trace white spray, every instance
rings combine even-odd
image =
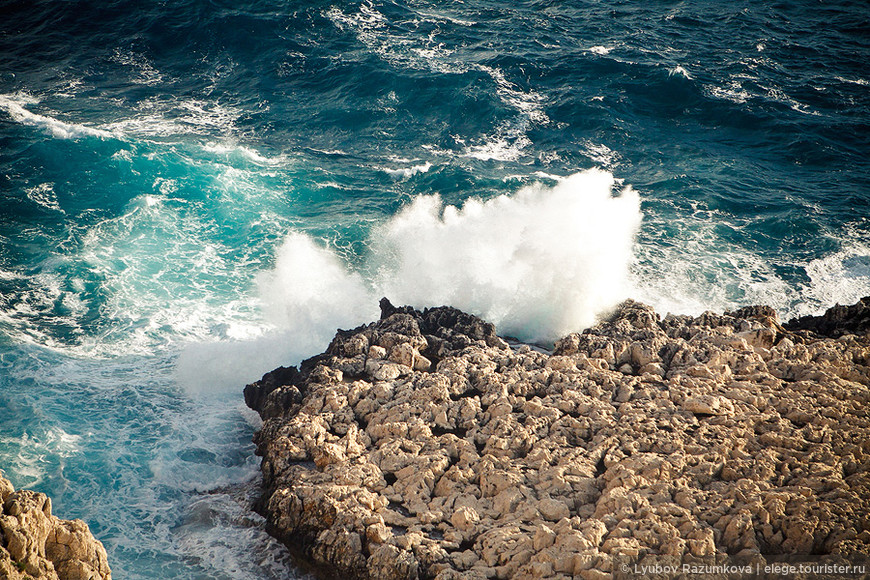
[[[628,186],[614,197],[615,178],[609,173],[593,169],[567,177],[551,188],[539,184],[485,201],[470,199],[460,208],[444,205],[438,196],[420,196],[372,234],[369,270],[376,272],[369,281],[347,270],[336,257],[298,232],[290,235],[278,253],[275,268],[258,280],[269,318],[292,329],[292,335],[305,344],[325,344],[337,326],[348,326],[370,319],[378,296],[385,295],[397,304],[409,304],[419,307],[449,305],[475,313],[497,324],[499,331],[528,340],[546,341],[593,324],[597,315],[630,294],[627,279],[634,238],[641,221],[638,195]]]
[[[548,340],[593,325],[596,315],[628,296],[627,276],[633,241],[641,220],[638,194],[626,186],[618,197],[613,196],[615,181],[610,173],[594,170],[572,175],[551,188],[535,185],[487,201],[469,200],[461,209],[451,206],[444,207],[437,196],[418,198],[375,233],[374,256],[381,265],[376,287],[396,302],[422,306],[447,304],[478,314],[496,324],[500,331],[528,340]]]

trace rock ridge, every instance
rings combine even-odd
[[[866,298],[854,307],[836,307],[823,316],[781,325],[773,308],[754,306],[723,314],[660,317],[648,306],[628,300],[597,326],[559,339],[550,355],[524,345],[514,348],[497,336],[492,324],[448,306],[419,311],[381,301],[381,320],[337,334],[325,352],[294,367],[276,369],[245,389],[245,400],[265,421],[254,439],[263,464],[264,492],[258,505],[272,535],[343,577],[382,579],[438,578],[609,578],[619,574],[619,561],[669,556],[683,562],[738,557],[750,559],[792,554],[852,558],[870,555],[870,340]]]
[[[7,580],[112,580],[106,552],[102,544],[93,537],[86,523],[80,520],[61,520],[51,514],[51,499],[44,494],[26,490],[15,491],[11,483],[0,475],[0,578]]]

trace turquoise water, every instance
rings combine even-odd
[[[540,342],[583,327],[622,297],[642,299],[664,312],[697,313],[756,303],[772,304],[785,319],[870,295],[870,76],[870,16],[862,3],[756,3],[500,2],[182,2],[3,2],[0,10],[0,465],[13,483],[51,493],[60,516],[84,518],[106,546],[117,578],[281,578],[288,559],[246,507],[259,467],[250,440],[258,419],[242,407],[241,387],[269,369],[321,351],[335,331],[376,318],[378,297],[423,306],[448,303],[488,317],[505,333]]]

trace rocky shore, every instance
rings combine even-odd
[[[291,368],[279,368],[245,389],[245,400],[265,421],[255,438],[262,461],[264,492],[258,508],[268,520],[269,531],[292,548],[343,577],[381,579],[438,578],[610,578],[627,569],[621,562],[668,556],[680,562],[721,561],[726,555],[754,559],[784,554],[827,555],[830,562],[870,554],[870,304],[870,297],[852,307],[836,307],[823,316],[781,324],[770,307],[749,307],[730,313],[659,317],[650,307],[628,300],[610,318],[587,331],[560,339],[551,352],[506,342],[483,320],[448,307],[427,309],[395,308],[384,299],[380,321],[348,331],[339,331],[325,353]]]
[[[15,491],[9,480],[0,477],[0,579],[7,580],[111,580],[111,573],[103,545],[93,537],[87,525],[81,520],[61,520],[51,514],[51,499],[44,494],[26,490]]]

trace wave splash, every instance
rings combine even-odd
[[[316,244],[312,238],[302,233],[294,232],[287,236],[277,251],[275,268],[260,273],[256,279],[264,322],[271,330],[263,329],[263,334],[255,339],[236,342],[197,342],[186,345],[176,361],[176,379],[189,392],[224,390],[237,390],[239,386],[251,381],[255,376],[282,365],[294,363],[323,350],[339,327],[351,327],[377,318],[377,303],[371,288],[360,275],[347,269],[338,254]]]
[[[260,276],[260,294],[270,320],[277,321],[309,355],[326,346],[336,327],[361,324],[378,316],[374,306],[381,295],[396,303],[420,307],[450,305],[478,315],[496,324],[499,332],[529,342],[545,343],[590,326],[618,302],[630,297],[652,305],[658,312],[697,315],[706,310],[723,311],[754,303],[772,305],[784,319],[811,314],[816,316],[835,303],[850,304],[870,293],[870,249],[863,243],[841,239],[841,251],[800,264],[808,281],[790,285],[767,259],[736,246],[704,240],[689,240],[684,247],[652,250],[636,241],[642,218],[639,195],[604,170],[591,170],[558,179],[552,188],[539,183],[486,201],[471,198],[461,207],[445,205],[438,196],[419,196],[389,220],[372,231],[366,263],[355,273],[333,252],[321,247],[304,234],[291,233],[278,253],[274,269]],[[647,227],[662,226],[654,220]]]
[[[471,199],[461,207],[445,206],[438,196],[420,196],[372,234],[364,275],[349,271],[334,253],[316,246],[311,239],[299,233],[290,234],[279,251],[274,269],[260,276],[259,284],[268,318],[280,327],[293,329],[293,336],[323,344],[338,325],[371,320],[377,297],[384,294],[394,302],[422,307],[447,304],[472,312],[494,322],[500,331],[530,341],[550,341],[569,331],[591,326],[596,315],[629,295],[628,272],[634,239],[641,222],[639,195],[628,186],[613,196],[617,182],[610,173],[592,169],[560,180],[555,186],[531,185],[512,195],[504,195],[485,201]]]
[[[593,170],[566,177],[553,188],[533,184],[512,196],[501,196],[484,202],[470,199],[462,208],[444,207],[437,196],[419,198],[375,233],[374,254],[380,266],[375,285],[394,301],[419,305],[449,304],[478,314],[496,324],[500,331],[530,341],[549,341],[571,331],[592,325],[596,315],[630,294],[627,278],[634,239],[641,222],[639,196],[628,186],[617,197],[612,194],[617,182],[609,172]]]

